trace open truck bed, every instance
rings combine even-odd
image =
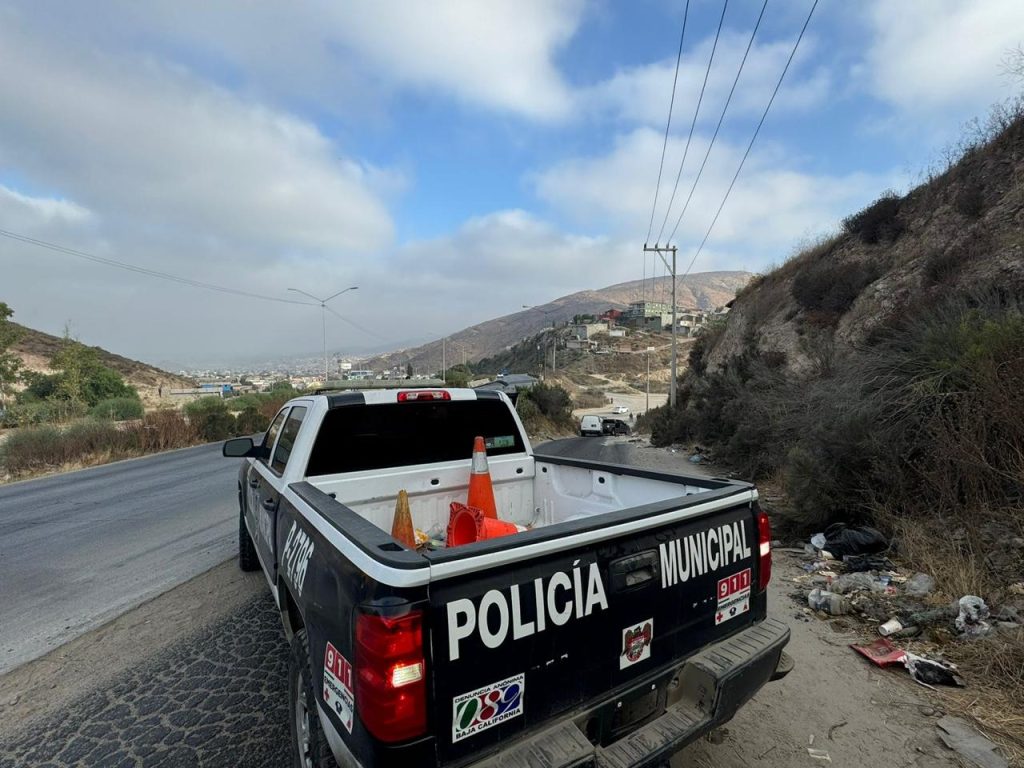
[[[309,710],[319,715],[313,726],[344,765],[467,765],[490,761],[511,765],[652,765],[728,717],[777,671],[789,630],[766,619],[766,586],[770,571],[767,520],[758,508],[751,485],[552,456],[535,456],[504,396],[446,389],[448,400],[402,406],[392,392],[294,401],[290,406],[304,408],[277,491],[271,527],[243,508],[245,526],[276,545],[256,548],[293,644],[293,657],[308,658]],[[364,456],[332,463],[316,456],[321,423],[375,425],[375,442],[395,446],[386,423],[403,432],[416,420],[442,427],[457,446],[478,429],[501,448],[489,461],[499,516],[530,528],[512,536],[432,551],[409,550],[389,535],[396,493],[408,491],[416,526],[425,529],[446,522],[449,503],[465,500],[469,462],[439,450],[436,462],[397,461],[387,468]],[[257,458],[242,474],[242,483],[264,482]],[[349,470],[309,474],[308,468]],[[423,447],[410,451],[412,459],[423,458]]]

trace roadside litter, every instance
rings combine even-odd
[[[940,737],[946,746],[981,768],[1007,768],[1009,764],[1007,760],[998,754],[996,745],[973,729],[967,722],[962,719],[946,715],[936,722]]]
[[[985,635],[991,630],[991,626],[986,620],[990,614],[989,609],[982,598],[970,594],[959,599],[959,614],[955,620],[955,625],[958,632],[967,637],[979,637]]]
[[[917,597],[924,597],[930,594],[934,590],[936,583],[934,578],[930,575],[918,572],[914,574],[906,583],[904,587],[907,594]]]
[[[880,667],[902,665],[915,681],[927,687],[937,685],[966,686],[958,674],[955,665],[927,658],[896,647],[888,637],[882,637],[870,644],[851,644],[851,648]]]
[[[848,601],[840,595],[818,588],[812,590],[808,596],[808,606],[815,611],[819,611],[836,616],[850,613],[850,605]]]
[[[826,550],[835,557],[840,558],[859,555],[880,553],[888,549],[889,543],[883,534],[877,530],[868,526],[855,526],[849,527],[843,523],[835,523],[827,528],[823,533],[812,536],[811,541],[818,550]]]

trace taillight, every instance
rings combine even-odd
[[[758,591],[765,591],[771,579],[771,565],[772,561],[771,550],[771,536],[770,523],[767,513],[758,509],[757,516],[759,551],[759,568]]]
[[[356,709],[366,729],[377,739],[387,742],[405,741],[422,735],[426,732],[427,721],[426,678],[423,648],[422,611],[412,611],[398,617],[388,617],[359,612],[356,619]]]
[[[450,393],[445,390],[414,390],[410,391],[401,391],[397,393],[397,402],[437,401],[447,401],[451,399]]]

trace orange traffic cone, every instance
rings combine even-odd
[[[513,523],[485,516],[480,509],[452,502],[450,506],[451,515],[447,532],[446,546],[453,547],[522,532],[526,529]]]
[[[408,496],[406,490],[400,490],[398,495],[391,534],[393,538],[411,549],[417,549]]]
[[[486,449],[483,437],[477,436],[474,441],[471,472],[468,493],[467,505],[482,510],[485,516],[497,519],[497,514],[493,488],[487,462]]]

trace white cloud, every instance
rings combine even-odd
[[[731,266],[757,267],[777,258],[803,236],[832,228],[838,219],[874,197],[879,191],[902,181],[897,174],[812,174],[797,169],[787,153],[766,144],[752,152],[708,242],[710,249],[731,254],[738,260]],[[638,240],[646,232],[650,218],[653,189],[651,170],[657,168],[663,137],[653,129],[641,128],[621,137],[607,154],[568,160],[551,167],[534,177],[538,195],[579,223],[602,222],[615,231]],[[673,242],[680,243],[681,252],[698,245],[706,233],[742,155],[743,148],[718,140]],[[710,137],[695,134],[687,166],[662,241],[674,227]],[[658,235],[675,173],[663,184],[652,239]],[[669,143],[667,158],[680,157],[685,141],[674,137]],[[701,270],[711,268],[706,261],[696,266]],[[730,266],[722,261],[717,267]]]
[[[953,109],[959,112],[980,112],[992,102],[1020,89],[1020,84],[1001,76],[1001,59],[1024,40],[1024,4],[1016,0],[990,0],[986,2],[963,2],[959,0],[905,0],[899,3],[875,0],[867,12],[869,45],[862,67],[858,70],[873,93],[906,113],[932,113]]]
[[[583,109],[599,113],[608,112],[625,122],[665,126],[675,67],[675,58],[621,70],[607,80],[582,91],[579,98]],[[792,50],[792,40],[775,42],[755,42],[748,57],[729,108],[728,117],[759,115],[763,110]],[[803,41],[774,106],[780,112],[802,111],[820,105],[828,94],[832,81],[826,70],[820,67],[809,71],[808,62],[814,57],[815,41],[808,36]],[[697,125],[714,125],[718,120],[749,40],[749,32],[723,31],[709,77]],[[687,46],[680,64],[673,120],[675,132],[687,132],[698,100],[713,42],[712,38],[706,38],[693,48]]]
[[[75,225],[93,220],[93,213],[86,208],[72,201],[60,198],[25,195],[0,183],[0,219],[8,228],[22,231],[33,230],[40,225],[62,223]]]
[[[178,0],[158,0],[144,4],[115,2],[98,13],[95,6],[67,9],[74,20],[98,39],[114,40],[119,46],[134,46],[141,36],[159,42],[151,47],[172,51],[193,66],[240,81],[240,85],[287,104],[302,98],[345,119],[380,118],[381,98],[402,89],[540,120],[560,119],[571,112],[571,94],[553,59],[576,31],[583,13],[583,0],[552,3],[541,0],[440,0],[432,2],[313,0],[298,7],[288,4],[252,3],[241,0],[189,5],[186,12]]]
[[[0,127],[0,160],[10,163],[39,186],[60,190],[123,231],[148,231],[187,241],[190,236],[223,240],[250,254],[291,249],[331,250],[336,253],[361,252],[386,245],[392,237],[392,220],[373,187],[387,186],[387,173],[338,155],[332,143],[311,123],[241,98],[151,59],[69,50],[55,41],[18,30],[16,23],[0,26],[0,100],[6,105]]]

